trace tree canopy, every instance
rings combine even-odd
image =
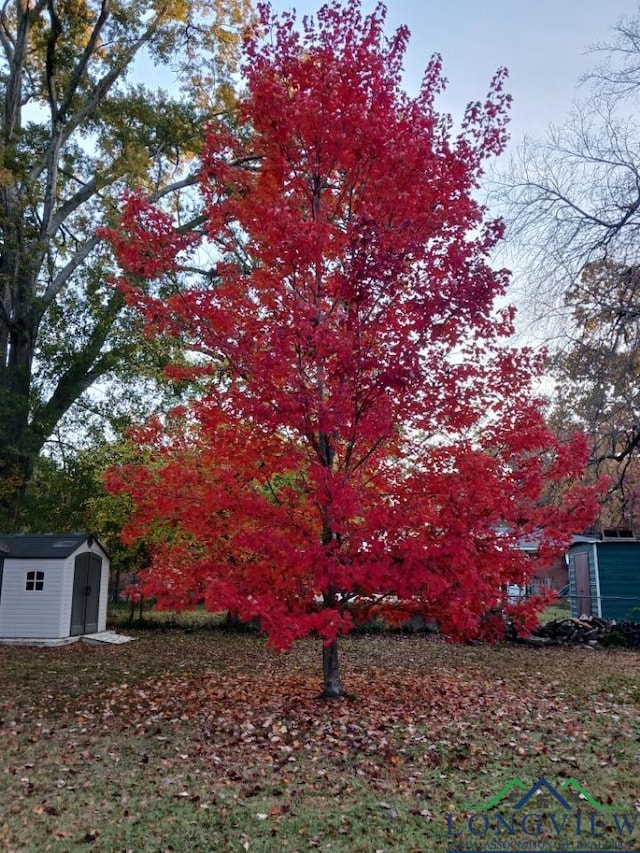
[[[246,93],[237,104],[237,133],[220,121],[209,126],[200,178],[207,244],[218,253],[210,278],[158,298],[157,289],[190,265],[200,246],[140,195],[128,196],[120,226],[111,235],[123,272],[122,287],[129,302],[144,313],[149,334],[172,334],[189,347],[190,355],[172,375],[200,378],[201,392],[190,403],[139,428],[134,439],[150,453],[146,464],[123,466],[110,472],[110,488],[131,494],[135,510],[126,536],[152,538],[157,548],[145,587],[160,603],[237,610],[242,619],[257,618],[278,649],[315,630],[324,640],[324,695],[342,696],[337,660],[337,635],[373,615],[398,623],[417,613],[455,639],[499,634],[506,583],[523,581],[534,568],[516,548],[522,536],[537,536],[539,560],[546,560],[593,511],[592,493],[578,484],[585,447],[578,437],[561,445],[547,428],[530,384],[540,362],[531,352],[507,347],[513,311],[493,309],[508,284],[507,272],[492,269],[487,258],[503,231],[476,199],[485,161],[504,150],[509,99],[503,90],[505,73],[497,72],[486,98],[469,104],[458,133],[434,104],[444,85],[439,56],[429,62],[419,94],[413,99],[402,90],[400,70],[409,33],[403,28],[386,38],[384,6],[364,17],[356,1],[329,4],[297,28],[292,14],[277,18],[261,6],[262,30],[250,33],[245,45]],[[556,505],[541,500],[549,481],[562,491]]]
[[[608,488],[603,497],[599,520],[601,526],[633,528],[639,516],[640,507],[639,456],[640,435],[638,416],[640,411],[639,316],[638,272],[637,267],[606,260],[588,265],[577,283],[567,291],[566,304],[572,315],[572,327],[568,334],[568,343],[549,360],[549,369],[557,384],[554,400],[554,419],[565,428],[582,428],[590,437],[590,475],[594,480],[605,473],[608,479]]]
[[[125,319],[122,295],[107,284],[111,255],[95,228],[116,218],[120,193],[128,185],[140,186],[151,199],[164,200],[186,230],[195,227],[188,196],[207,118],[229,102],[240,27],[249,19],[246,0],[159,0],[153,3],[50,0],[27,3],[17,0],[0,9],[0,431],[0,516],[5,529],[16,521],[19,497],[33,470],[33,460],[65,414],[99,378],[151,356],[135,344],[131,322]],[[164,90],[137,82],[155,74],[167,82]]]

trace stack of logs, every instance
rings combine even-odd
[[[608,621],[597,616],[582,616],[578,618],[571,616],[567,616],[560,619],[556,619],[543,625],[536,629],[526,642],[539,646],[575,643],[590,646],[594,646],[599,643],[603,645],[616,645],[640,648],[640,622],[632,622],[628,621],[620,622]]]
[[[557,619],[542,625],[536,629],[531,637],[527,638],[527,642],[537,645],[564,644],[583,644],[593,646],[601,642],[606,645],[610,642],[625,646],[640,647],[640,622],[622,622],[608,621],[599,617],[584,615],[578,618],[574,617],[566,617]]]
[[[553,620],[542,625],[534,631],[533,636],[543,641],[543,644],[557,643],[564,644],[570,643],[581,644],[594,644],[605,636],[609,627],[610,623],[603,619],[593,616],[583,616],[579,617],[565,617]]]

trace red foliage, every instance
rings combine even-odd
[[[411,99],[400,88],[401,65],[408,34],[402,28],[389,41],[383,36],[384,8],[363,19],[357,2],[327,5],[297,32],[289,15],[278,21],[260,9],[270,38],[247,37],[246,95],[238,107],[238,127],[231,134],[222,123],[211,125],[203,157],[201,184],[209,244],[218,252],[215,287],[187,289],[163,301],[151,299],[129,275],[128,296],[142,307],[154,329],[183,335],[214,365],[204,395],[166,421],[147,424],[136,436],[151,455],[149,464],[110,472],[109,487],[131,493],[136,510],[125,535],[155,541],[155,557],[144,586],[163,606],[186,607],[203,600],[208,608],[237,610],[243,620],[258,617],[275,647],[286,648],[297,638],[315,630],[328,642],[371,613],[398,620],[420,613],[454,639],[496,635],[490,612],[501,607],[507,582],[523,583],[536,565],[515,548],[520,537],[536,535],[545,560],[588,522],[594,511],[593,494],[579,485],[586,450],[580,438],[562,447],[548,429],[530,386],[541,365],[532,352],[507,348],[513,311],[495,312],[494,301],[505,293],[508,274],[491,268],[487,257],[503,231],[474,197],[486,158],[503,150],[509,98],[503,91],[505,72],[496,74],[486,100],[469,105],[458,135],[433,102],[444,86],[438,56],[429,63],[419,95]],[[155,278],[174,269],[179,253],[187,249],[163,217],[136,197],[125,208],[115,245],[125,274]],[[551,483],[557,491],[552,502],[541,499]]]
[[[159,278],[176,268],[176,256],[190,246],[198,237],[192,233],[181,234],[176,228],[171,217],[163,211],[149,204],[144,194],[139,192],[131,192],[124,195],[120,229],[98,228],[99,235],[109,238],[124,274],[135,278],[150,279]]]

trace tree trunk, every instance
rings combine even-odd
[[[119,566],[115,569],[115,573],[114,584],[112,594],[112,602],[115,608],[119,604],[120,583],[120,579],[121,571]]]
[[[18,523],[19,506],[25,487],[33,472],[33,462],[38,449],[34,449],[34,435],[29,415],[33,391],[32,374],[36,340],[42,309],[37,304],[35,293],[39,247],[33,239],[33,234],[23,227],[25,204],[16,180],[0,188],[0,452],[0,524],[10,533]],[[10,139],[5,138],[0,165],[10,172],[18,155]]]
[[[327,699],[337,699],[346,697],[341,685],[339,671],[338,641],[336,637],[330,644],[323,646],[323,680],[324,686],[322,698]],[[330,437],[325,433],[321,431],[318,445],[320,460],[323,466],[329,470],[332,468],[335,454]],[[322,545],[326,548],[331,545],[334,540],[334,533],[329,505],[321,508],[322,524]],[[323,594],[323,603],[326,608],[335,608],[338,600],[337,590],[331,585]]]
[[[224,630],[231,632],[237,631],[241,628],[242,624],[240,620],[238,611],[234,609],[228,609],[227,614],[224,625]]]
[[[322,698],[331,699],[344,698],[345,694],[342,688],[340,680],[339,671],[338,642],[336,638],[328,645],[323,646],[323,671],[324,689],[322,694]]]
[[[34,461],[41,446],[29,423],[29,383],[20,381],[19,370],[3,370],[0,365],[0,523],[6,532],[12,532],[18,528],[20,507],[25,488],[33,473]]]
[[[6,532],[11,532],[18,522],[19,507],[25,487],[33,471],[33,463],[37,450],[33,448],[34,441],[29,422],[29,411],[30,377],[28,364],[12,365],[6,366],[0,363],[0,521]]]

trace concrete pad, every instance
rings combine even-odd
[[[105,631],[92,634],[81,635],[80,639],[84,642],[91,644],[121,644],[129,642],[136,638],[120,634],[114,631]]]
[[[80,638],[78,635],[73,637],[57,638],[0,638],[0,645],[19,646],[46,647],[59,647],[77,642]]]

